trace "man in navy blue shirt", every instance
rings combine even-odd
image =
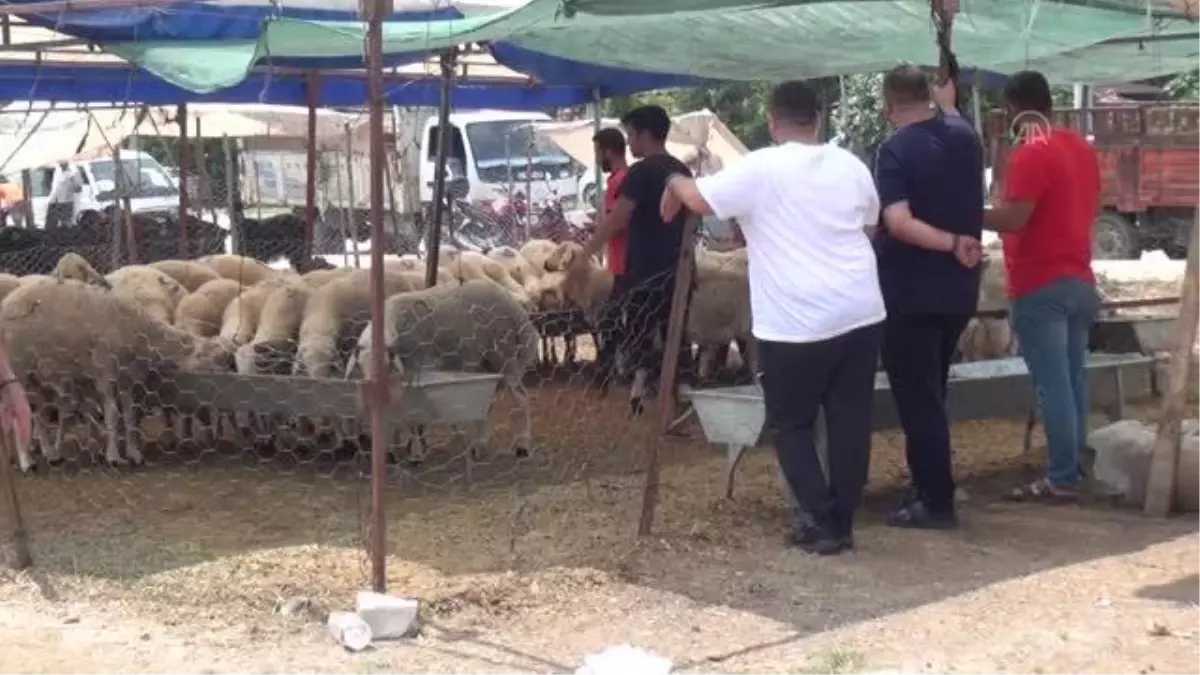
[[[880,149],[875,173],[885,224],[877,239],[880,282],[887,310],[882,357],[906,440],[906,456],[916,492],[889,516],[888,523],[899,527],[950,528],[957,524],[949,429],[944,405],[949,367],[960,335],[976,310],[979,288],[980,240],[984,209],[982,146],[971,125],[955,109],[953,83],[937,87],[932,96],[927,76],[918,67],[905,65],[892,69],[884,78],[885,114],[897,130]]]

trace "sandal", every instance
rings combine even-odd
[[[1038,502],[1052,504],[1064,504],[1077,502],[1079,498],[1078,489],[1058,486],[1051,483],[1047,479],[1043,478],[1013,489],[1007,497],[1010,501],[1025,502]]]

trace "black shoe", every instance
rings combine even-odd
[[[853,547],[852,538],[829,535],[827,530],[811,525],[797,525],[788,538],[788,542],[806,552],[819,555],[834,555]]]
[[[936,512],[929,510],[925,503],[917,500],[901,506],[889,514],[886,522],[890,526],[903,528],[940,530],[955,529],[958,525],[958,520],[954,510]]]

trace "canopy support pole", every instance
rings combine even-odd
[[[392,434],[387,410],[391,397],[390,382],[384,338],[384,246],[378,244],[384,240],[383,208],[384,190],[384,157],[382,26],[383,16],[391,11],[391,0],[373,0],[362,5],[368,22],[366,58],[369,98],[369,167],[370,215],[372,240],[378,243],[372,246],[370,276],[372,321],[371,325],[372,355],[372,378],[365,385],[364,396],[369,412],[371,427],[371,477],[372,495],[370,547],[373,590],[381,593],[386,591],[386,557],[387,539],[384,495],[387,487],[387,446]],[[310,130],[314,129],[315,114],[310,106]]]
[[[188,189],[189,184],[188,175],[191,153],[188,138],[188,122],[187,103],[177,105],[176,119],[179,127],[179,140],[177,161],[179,169],[179,234],[180,256],[185,259],[189,257],[189,249],[186,223],[190,204]]]
[[[603,211],[602,207],[604,190],[601,189],[603,185],[603,177],[602,158],[597,148],[595,157],[594,178],[595,189],[593,199],[593,205],[597,214],[597,223]],[[593,118],[593,132],[594,136],[601,131],[602,121],[602,111],[600,90],[597,88],[592,90],[592,99],[591,110]]]
[[[455,54],[453,50],[448,50],[440,55],[440,63],[442,82],[438,119],[438,146],[434,169],[434,178],[432,212],[432,218],[426,233],[426,270],[425,281],[428,288],[436,285],[438,273],[441,223],[446,204],[445,194],[446,188],[445,176],[449,141],[451,137],[449,130],[449,118],[455,71]]]
[[[311,258],[313,251],[315,224],[317,216],[316,195],[316,107],[318,96],[318,75],[316,71],[308,71],[306,85],[307,107],[306,162],[305,213],[305,229],[303,235],[303,255],[306,259]]]

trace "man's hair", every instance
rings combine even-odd
[[[886,73],[883,80],[884,97],[891,103],[899,105],[907,105],[926,104],[931,100],[929,79],[923,70],[913,64],[902,64],[893,68]]]
[[[816,91],[806,83],[799,81],[789,81],[778,84],[772,93],[769,106],[772,114],[775,119],[782,122],[803,126],[816,125],[820,117],[821,105]]]
[[[1007,103],[1020,111],[1034,111],[1048,115],[1052,112],[1053,102],[1049,83],[1041,73],[1034,71],[1020,71],[1010,77],[1004,88],[1004,98]]]
[[[621,119],[622,125],[636,132],[650,134],[656,141],[665,142],[669,134],[671,123],[670,117],[662,107],[655,105],[648,105],[636,108],[625,114]]]
[[[624,154],[626,147],[625,138],[619,129],[609,127],[602,129],[593,136],[593,141],[601,151],[611,151],[618,154]]]

